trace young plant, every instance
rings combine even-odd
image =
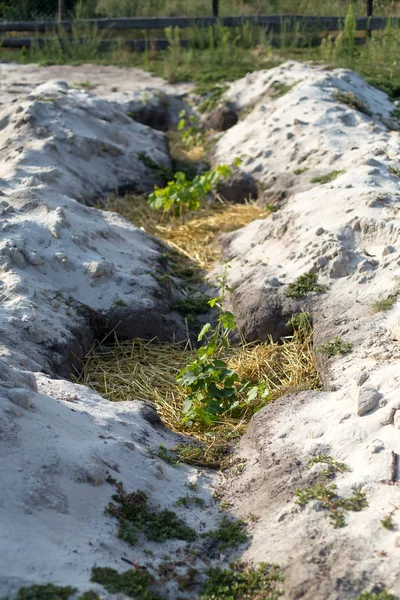
[[[238,374],[228,367],[221,354],[229,349],[229,335],[236,330],[234,315],[230,312],[223,310],[223,305],[227,292],[232,291],[227,284],[227,269],[217,278],[220,284],[220,296],[214,298],[209,301],[211,308],[217,307],[219,311],[216,327],[208,323],[204,325],[198,337],[198,341],[206,340],[197,352],[197,359],[185,367],[178,375],[176,382],[187,390],[188,394],[183,407],[183,423],[199,422],[205,425],[211,425],[217,418],[237,405],[237,396],[240,386],[240,382]]]
[[[163,188],[156,187],[153,193],[149,195],[148,203],[153,210],[159,210],[163,209],[166,212],[172,212],[175,217],[183,216],[186,211],[197,211],[200,207],[200,201],[210,192],[215,189],[221,181],[226,179],[232,175],[232,168],[224,164],[216,166],[214,170],[209,170],[201,174],[195,176],[193,180],[188,180],[184,172],[177,172],[172,180]]]
[[[199,120],[196,116],[192,114],[188,116],[185,110],[181,110],[179,114],[180,120],[177,127],[178,131],[182,132],[181,135],[182,142],[186,147],[201,146],[203,141],[202,135],[199,126]]]

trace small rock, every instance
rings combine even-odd
[[[25,251],[25,256],[28,262],[32,265],[36,266],[40,265],[44,263],[44,258],[39,254],[35,251],[27,251],[26,253]]]
[[[316,263],[317,263],[317,267],[322,268],[328,264],[329,260],[326,255],[323,255],[318,257]]]
[[[27,409],[31,408],[31,403],[33,395],[31,391],[24,388],[13,388],[8,391],[7,394],[10,401],[21,408]]]
[[[378,266],[379,262],[373,259],[368,259],[370,260],[365,260],[360,263],[358,267],[358,272],[361,273],[375,269]]]
[[[25,260],[23,254],[17,249],[15,248],[10,250],[10,257],[12,261],[12,263],[16,265],[18,268],[23,269],[25,266]]]
[[[340,260],[336,259],[338,260],[334,260],[331,266],[330,273],[330,277],[334,278],[338,278],[347,276],[347,271],[344,264]]]
[[[400,535],[399,535],[395,537],[394,545],[399,548],[400,546]]]
[[[0,256],[0,270],[4,272],[9,272],[12,267],[12,265],[10,257],[3,255],[5,256]]]
[[[397,409],[395,407],[391,407],[387,410],[386,410],[382,417],[380,421],[382,425],[386,426],[392,424],[394,419],[394,415],[395,415]]]
[[[382,394],[375,389],[371,387],[362,387],[359,391],[358,399],[357,404],[357,412],[358,416],[362,416],[374,409],[377,405],[382,396]]]
[[[87,270],[91,278],[98,278],[102,276],[111,276],[112,272],[112,266],[105,262],[94,261],[86,265]]]
[[[295,118],[294,121],[294,125],[300,125],[305,126],[303,125],[307,125],[310,123],[301,120],[297,118]]]
[[[272,278],[266,279],[265,283],[270,286],[273,287],[278,287],[282,285],[283,285],[283,283],[279,281],[279,279],[275,277],[270,277]]]
[[[396,250],[393,246],[389,245],[387,246],[385,246],[382,252],[382,257],[383,257],[395,252]]]
[[[367,381],[369,377],[369,373],[366,371],[361,371],[358,375],[356,379],[356,383],[358,387],[362,386],[365,381]]]
[[[394,416],[394,425],[396,429],[400,429],[400,410],[396,410]]]
[[[322,235],[325,231],[323,227],[320,227],[316,230],[315,235],[318,236]]]

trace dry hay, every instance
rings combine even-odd
[[[175,379],[180,370],[198,356],[195,351],[189,346],[136,339],[128,342],[118,343],[104,349],[101,353],[91,351],[84,361],[79,383],[87,385],[112,401],[142,401],[149,402],[155,406],[161,418],[168,428],[175,432],[188,433],[189,428],[181,422],[185,391],[177,385]],[[225,414],[223,418],[207,429],[199,425],[190,425],[190,432],[201,439],[208,439],[218,432],[231,437],[243,432],[247,423],[253,414],[268,402],[290,392],[307,389],[314,389],[319,387],[314,354],[312,347],[312,329],[309,321],[306,328],[295,332],[293,336],[284,339],[282,344],[275,343],[271,339],[265,342],[240,345],[231,347],[229,354],[226,358],[230,367],[236,371],[240,376],[256,384],[265,383],[268,388],[268,398],[262,401],[258,400],[249,405],[238,414]]]
[[[252,202],[241,204],[234,204],[216,200],[212,202],[207,201],[203,202],[199,211],[187,214],[184,223],[177,219],[165,216],[152,210],[148,205],[145,197],[128,195],[124,197],[109,197],[104,208],[117,212],[142,229],[158,237],[187,256],[201,268],[207,269],[220,258],[220,251],[216,242],[220,234],[230,232],[238,229],[257,219],[265,218],[269,213],[268,209],[263,208]]]

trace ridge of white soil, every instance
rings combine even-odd
[[[301,393],[300,398],[287,397],[261,411],[241,443],[243,455],[259,461],[231,486],[232,501],[241,515],[250,510],[262,517],[255,527],[252,543],[243,556],[253,560],[272,560],[287,565],[288,598],[353,598],[348,581],[370,579],[400,593],[400,579],[397,567],[400,555],[400,513],[394,512],[395,531],[389,533],[380,522],[400,502],[399,471],[395,471],[395,485],[388,485],[392,475],[392,453],[400,454],[400,300],[389,311],[373,313],[372,302],[400,291],[400,181],[388,168],[400,166],[400,133],[389,128],[395,108],[386,95],[366,84],[361,77],[347,70],[324,71],[289,62],[278,68],[249,76],[232,84],[227,97],[243,109],[251,102],[253,110],[221,138],[215,149],[217,162],[234,155],[245,155],[244,165],[266,188],[275,176],[274,185],[283,187],[290,179],[297,190],[268,220],[256,222],[224,238],[225,257],[231,265],[230,284],[234,289],[233,308],[240,297],[242,314],[253,314],[255,307],[268,306],[268,300],[305,272],[317,273],[319,282],[328,285],[328,291],[302,303],[313,315],[317,345],[338,336],[354,346],[349,355],[319,360],[328,392]],[[308,460],[315,455],[329,455],[347,464],[351,470],[336,477],[339,493],[347,496],[354,490],[366,492],[369,506],[359,513],[348,513],[346,528],[334,529],[323,511],[318,513],[316,504],[303,510],[294,504],[294,489],[307,487]],[[371,117],[338,102],[333,95],[336,90],[352,93],[371,110]],[[266,101],[273,81],[288,85],[298,82],[281,97]],[[329,184],[311,183],[312,178],[336,170],[345,171]],[[293,170],[305,167],[310,169],[296,177]]]

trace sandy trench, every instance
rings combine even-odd
[[[184,512],[187,523],[208,531],[221,519],[221,512],[211,497],[217,488],[229,504],[229,514],[246,519],[250,512],[260,516],[252,525],[250,543],[236,555],[252,562],[266,561],[281,564],[285,575],[285,599],[355,599],[361,591],[385,588],[400,595],[398,564],[400,554],[399,513],[394,513],[394,531],[385,531],[380,522],[399,502],[398,473],[391,470],[393,453],[399,454],[400,307],[398,300],[388,312],[372,313],[371,303],[398,290],[400,266],[399,182],[394,170],[399,163],[399,136],[390,100],[349,70],[328,71],[290,62],[270,70],[254,73],[231,85],[225,97],[246,115],[222,136],[215,148],[215,160],[223,163],[240,154],[243,166],[262,186],[266,199],[280,197],[281,207],[270,219],[256,221],[223,239],[223,257],[231,262],[232,307],[249,339],[265,336],[294,307],[285,301],[285,286],[303,272],[313,270],[330,291],[303,304],[313,315],[316,345],[339,335],[353,344],[352,354],[319,362],[326,391],[302,393],[281,399],[257,414],[237,449],[247,460],[245,470],[231,480],[183,466],[178,469],[148,454],[148,446],[173,445],[178,438],[156,423],[146,407],[132,402],[111,404],[91,390],[68,381],[70,350],[83,354],[103,324],[97,315],[107,315],[107,327],[122,319],[124,336],[180,333],[183,325],[169,312],[169,297],[151,273],[162,271],[161,250],[155,241],[120,217],[91,208],[90,200],[106,191],[128,185],[149,190],[155,181],[134,156],[143,149],[156,160],[168,165],[169,155],[163,134],[129,119],[125,111],[163,93],[180,103],[190,85],[172,86],[137,69],[106,67],[44,67],[0,64],[1,221],[0,262],[2,271],[0,395],[1,535],[0,597],[14,594],[21,586],[49,582],[105,592],[88,580],[94,564],[124,569],[121,557],[149,562],[143,547],[131,549],[115,535],[116,524],[103,510],[112,493],[105,479],[109,471],[130,488],[145,489],[154,504],[169,508],[187,492],[187,481],[198,481],[207,508],[199,515],[194,508]],[[293,502],[295,489],[309,482],[308,460],[317,455],[331,455],[349,465],[350,470],[335,479],[341,494],[365,491],[369,507],[358,513],[348,513],[345,528],[335,530],[315,504],[301,509]],[[181,555],[185,544],[172,539],[164,544],[146,543],[154,554],[153,566],[160,565],[164,554]],[[371,112],[365,115],[336,100],[336,90],[357,95]],[[270,88],[276,80],[291,88],[279,98],[271,99]],[[340,172],[330,184],[311,184],[311,179],[334,171]],[[173,581],[161,585],[166,598],[178,597]],[[71,86],[88,80],[95,86],[89,91]],[[122,299],[128,308],[117,308]],[[89,314],[78,308],[89,305]]]

